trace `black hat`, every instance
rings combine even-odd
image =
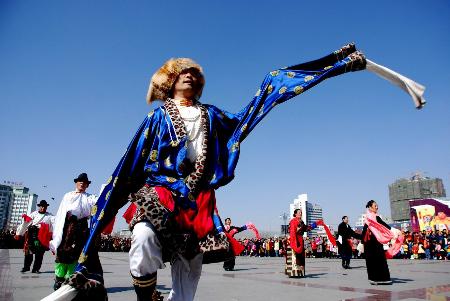
[[[47,207],[50,205],[45,201],[47,200],[41,200],[39,204],[37,204],[37,206],[42,207]]]
[[[89,184],[91,183],[91,180],[90,182],[86,173],[81,173],[78,177],[74,179],[74,181],[75,183],[80,182],[85,182]]]

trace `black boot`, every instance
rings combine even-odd
[[[160,294],[156,290],[157,272],[141,277],[136,277],[132,275],[133,284],[137,297],[137,301],[159,301],[163,299]]]
[[[30,268],[33,261],[33,254],[27,254],[26,256],[25,254],[24,261],[24,266],[21,271],[23,273],[31,270],[30,269]]]
[[[33,273],[40,273],[40,267],[41,269],[44,253],[43,251],[39,251],[35,253],[34,258],[35,256],[34,261],[32,272]]]
[[[224,261],[223,266],[224,270],[227,271],[232,271],[234,270],[235,262],[235,258],[232,258],[226,261]]]
[[[350,261],[349,257],[346,261],[346,269],[351,269],[350,265]]]
[[[63,283],[64,283],[65,279],[64,277],[59,277],[55,276],[55,280],[54,287],[53,287],[55,291],[59,289]]]

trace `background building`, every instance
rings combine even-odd
[[[420,173],[416,173],[414,176],[408,179],[403,178],[395,181],[394,183],[389,185],[389,193],[392,221],[400,222],[409,221],[410,217],[410,213],[409,200],[417,199],[436,198],[445,197],[446,195],[442,179],[438,178],[431,178],[422,176]]]
[[[23,221],[22,215],[25,214],[29,215],[32,211],[36,210],[36,207],[38,195],[31,193],[27,187],[19,186],[12,186],[12,199],[10,202],[8,217],[7,228],[10,229],[16,229],[19,224]]]
[[[307,194],[300,194],[293,202],[290,206],[290,210],[289,221],[293,217],[294,209],[302,209],[302,219],[307,225],[320,219],[324,219],[323,218],[322,206],[308,202],[308,198]],[[307,233],[307,235],[311,237],[312,236],[323,235],[325,232],[322,227],[319,227]]]
[[[9,209],[11,201],[13,197],[13,189],[11,186],[5,185],[1,185],[0,183],[0,230],[4,229],[6,228],[9,214]]]

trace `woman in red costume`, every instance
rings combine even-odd
[[[317,227],[316,223],[312,223],[312,225],[307,225],[301,220],[302,214],[302,209],[295,209],[294,212],[293,217],[289,224],[290,244],[288,245],[286,259],[286,266],[285,273],[290,277],[305,277],[305,251],[303,237],[304,233],[313,229]]]
[[[257,229],[253,223],[249,222],[241,227],[232,226],[231,224],[231,220],[229,217],[225,219],[225,223],[224,230],[226,231],[228,238],[229,236],[234,237],[234,235],[241,232],[245,230],[252,230],[255,234],[257,240],[261,239],[261,238]],[[223,266],[224,270],[228,271],[232,271],[234,270],[235,262],[235,257],[233,257],[223,262]],[[244,246],[239,243],[236,240],[236,243],[233,242],[235,247],[234,246],[233,251],[235,251],[235,255],[239,255],[244,250]],[[229,238],[230,241],[234,241],[233,240]]]

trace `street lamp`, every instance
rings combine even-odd
[[[280,216],[281,219],[283,219],[283,226],[285,238],[287,235],[287,224],[288,214],[286,213],[282,213]]]

